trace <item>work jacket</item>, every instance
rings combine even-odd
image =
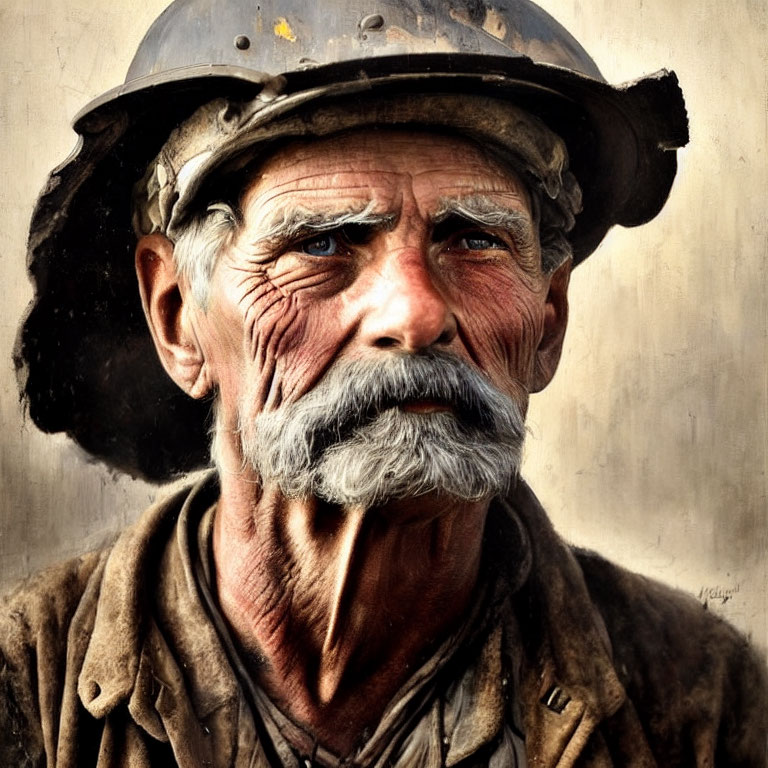
[[[485,529],[487,589],[461,639],[442,648],[393,699],[371,741],[376,745],[338,765],[443,768],[549,768],[626,766],[766,768],[768,705],[764,667],[743,638],[691,597],[624,570],[591,553],[571,549],[557,535],[531,490],[520,480],[507,499],[494,501]],[[0,623],[0,766],[67,768],[156,768],[177,765],[188,768],[303,766],[305,759],[270,738],[270,705],[241,668],[206,585],[206,544],[218,490],[211,478],[150,508],[113,546],[48,569],[25,583],[8,597]],[[430,736],[415,746],[415,728]],[[332,765],[332,758],[319,756],[315,765]]]

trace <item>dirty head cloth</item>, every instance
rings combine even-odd
[[[456,133],[477,141],[481,146],[501,152],[528,187],[555,204],[557,223],[567,232],[572,229],[581,207],[581,194],[575,179],[568,169],[568,154],[564,141],[533,115],[508,103],[487,97],[462,94],[425,94],[346,99],[334,104],[281,117],[257,98],[249,102],[235,102],[221,97],[201,107],[187,120],[175,129],[134,190],[134,229],[138,236],[160,232],[175,240],[188,215],[204,208],[220,194],[231,197],[233,185],[226,181],[245,167],[258,162],[276,143],[296,138],[321,138],[352,129],[369,128],[425,128]],[[282,113],[285,105],[277,104]]]
[[[30,228],[27,262],[36,293],[20,332],[15,355],[20,386],[32,419],[45,432],[65,432],[89,453],[114,467],[158,482],[207,463],[210,402],[191,401],[162,371],[146,328],[133,267],[136,238],[131,219],[132,191],[173,131],[203,105],[219,98],[250,106],[249,129],[265,118],[289,123],[357,99],[453,95],[491,99],[536,116],[566,145],[569,168],[582,192],[582,209],[568,234],[575,265],[590,256],[612,225],[635,226],[654,218],[664,204],[676,172],[675,149],[688,142],[687,116],[675,74],[663,71],[620,86],[607,85],[588,53],[560,24],[529,0],[388,0],[373,10],[368,0],[334,0],[332,4],[290,0],[175,0],[156,20],[141,43],[124,84],[98,97],[74,119],[79,143],[72,155],[52,172],[35,210]],[[172,229],[189,200],[205,199],[191,193],[204,175],[199,175],[170,209],[161,199],[168,180],[156,177],[157,213]],[[551,179],[546,171],[528,178],[548,189]],[[567,172],[563,170],[563,190],[568,190]],[[467,129],[487,131],[480,123]]]

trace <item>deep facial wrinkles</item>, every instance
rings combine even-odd
[[[256,394],[256,401],[264,408],[269,401],[276,399],[275,363],[278,358],[277,350],[281,334],[297,316],[297,311],[290,297],[283,296],[265,275],[263,279],[247,291],[243,301],[248,301],[244,314],[244,339],[248,345],[250,359],[258,362],[260,371],[259,382]],[[284,305],[288,299],[289,308],[281,312],[276,322],[267,324],[263,322],[265,315],[277,305]]]

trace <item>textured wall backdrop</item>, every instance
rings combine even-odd
[[[654,222],[636,230],[615,230],[573,278],[571,323],[560,370],[551,388],[533,399],[525,473],[561,531],[570,541],[599,550],[629,567],[690,591],[751,635],[764,650],[768,644],[766,450],[768,427],[766,235],[768,11],[763,0],[590,0],[541,0],[540,4],[568,27],[593,55],[607,79],[617,83],[663,67],[676,69],[686,96],[691,123],[691,145],[681,153],[680,172],[667,207]],[[32,295],[24,267],[26,229],[35,199],[49,170],[75,145],[68,121],[89,100],[122,80],[134,49],[166,0],[136,3],[87,0],[4,0],[0,12],[4,41],[0,54],[0,287],[0,584],[6,584],[52,561],[94,547],[132,520],[161,491],[93,464],[65,438],[41,435],[21,411],[11,357],[18,321]]]

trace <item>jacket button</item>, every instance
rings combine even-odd
[[[571,697],[566,694],[561,687],[554,685],[545,694],[541,701],[549,710],[557,714],[561,714],[571,700]]]

